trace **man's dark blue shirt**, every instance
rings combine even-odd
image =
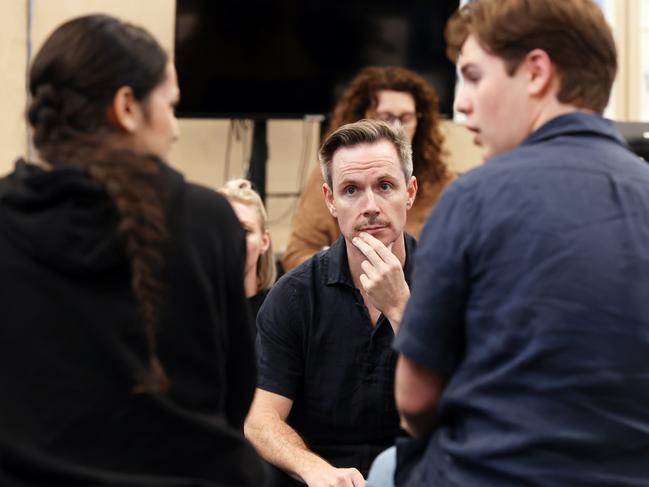
[[[359,290],[355,287],[349,269],[345,241],[342,235],[328,250],[321,252],[284,276],[272,289],[259,312],[257,320],[257,349],[259,369],[259,388],[287,397],[294,401],[287,423],[299,433],[311,450],[337,467],[356,467],[365,475],[375,456],[383,449],[393,444],[400,431],[394,396],[394,373],[396,354],[392,348],[394,334],[390,322],[382,314],[374,327]],[[410,263],[416,243],[412,237],[406,235],[406,261],[404,269],[406,281],[410,282]]]
[[[394,345],[405,356],[449,380],[439,405],[440,425],[406,485],[521,486],[649,485],[649,167],[626,148],[610,121],[583,112],[556,117],[528,137],[520,147],[491,160],[457,180],[442,197],[423,232],[416,258],[412,295]]]

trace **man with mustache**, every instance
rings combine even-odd
[[[412,174],[411,145],[402,129],[381,121],[364,120],[340,127],[325,140],[319,154],[324,179],[323,192],[328,209],[338,222],[342,235],[330,248],[319,253],[284,276],[271,291],[258,315],[257,349],[260,375],[256,396],[245,426],[245,434],[263,457],[288,475],[281,474],[283,486],[295,483],[290,476],[312,487],[329,485],[362,486],[372,460],[384,448],[392,444],[401,431],[393,393],[393,382],[396,359],[391,344],[409,296],[410,257],[415,247],[415,240],[403,232],[407,212],[413,204],[418,185]]]

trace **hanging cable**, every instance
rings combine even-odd
[[[33,0],[28,0],[27,5],[26,45],[26,57],[25,80],[26,102],[27,107],[31,102],[31,96],[29,88],[29,72],[31,64],[32,50],[33,4]],[[31,127],[27,122],[26,127],[26,136],[27,156],[27,160],[31,162],[33,151],[31,133]]]
[[[234,126],[234,120],[230,119],[228,126],[228,130],[226,138],[226,145],[224,163],[224,168],[223,179],[222,183],[225,184],[229,180],[230,176],[230,165],[231,149]]]
[[[271,192],[266,195],[270,198],[292,198],[290,205],[277,217],[269,221],[269,225],[277,224],[294,213],[300,196],[303,190],[307,174],[307,170],[309,166],[313,144],[313,131],[318,128],[324,117],[320,115],[308,115],[303,118],[300,157],[298,168],[298,176],[296,192],[286,193]]]
[[[252,141],[253,121],[248,119],[239,120],[240,128],[239,136],[241,145],[241,151],[242,155],[241,160],[241,165],[240,169],[241,175],[247,175],[249,170],[252,147]]]

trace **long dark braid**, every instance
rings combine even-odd
[[[162,244],[167,237],[165,218],[159,187],[160,164],[155,158],[123,149],[114,149],[108,141],[114,134],[106,122],[107,109],[116,91],[123,86],[131,87],[136,98],[143,102],[152,89],[163,80],[167,57],[155,40],[143,30],[110,17],[97,15],[75,19],[59,27],[46,42],[34,61],[30,74],[30,90],[33,98],[26,115],[33,129],[33,141],[41,157],[54,168],[72,164],[80,165],[106,192],[114,204],[118,215],[117,230],[130,263],[131,285],[144,323],[149,355],[149,372],[136,377],[135,393],[161,393],[169,390],[170,382],[158,357],[156,336],[162,292],[161,272],[163,267]]]
[[[165,392],[169,386],[169,381],[158,357],[156,347],[156,329],[158,321],[162,289],[159,273],[164,265],[160,246],[167,237],[164,214],[155,183],[159,174],[159,166],[152,160],[124,152],[114,154],[119,163],[114,160],[94,160],[87,165],[89,175],[104,187],[114,203],[119,215],[118,232],[124,244],[125,251],[130,261],[131,275],[131,286],[136,297],[145,326],[149,355],[151,378],[135,387],[134,392]]]

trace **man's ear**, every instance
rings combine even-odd
[[[325,201],[325,203],[331,215],[335,218],[337,217],[337,213],[335,205],[333,199],[333,192],[329,187],[327,183],[323,183],[322,187]]]
[[[407,209],[410,210],[413,205],[415,200],[418,187],[417,180],[415,176],[411,176],[409,183],[408,181],[407,190],[408,197],[407,202]]]
[[[110,123],[126,132],[131,133],[135,132],[139,127],[142,121],[143,117],[141,104],[137,101],[131,87],[127,86],[123,86],[116,91],[112,101],[109,106],[107,115]]]
[[[526,69],[529,81],[528,86],[528,93],[535,97],[543,97],[555,84],[558,92],[558,83],[552,83],[558,80],[556,69],[547,52],[541,49],[534,49],[527,54],[520,68]]]

